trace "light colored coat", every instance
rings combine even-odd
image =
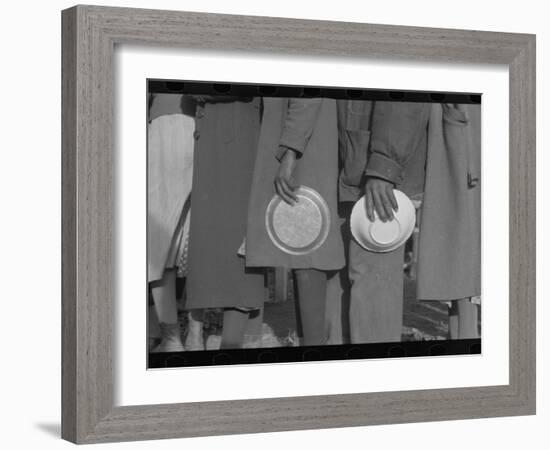
[[[193,132],[195,127],[193,118],[183,114],[158,115],[148,125],[148,156],[147,160],[148,174],[147,244],[148,254],[148,281],[160,280],[166,267],[174,267],[178,249],[175,243],[177,236],[178,226],[183,218],[185,200],[190,196],[192,184],[193,158]]]
[[[433,104],[429,120],[426,177],[421,219],[418,261],[417,296],[420,300],[452,300],[481,295],[481,203],[480,165],[481,135],[480,129],[481,119],[481,105],[461,105]]]

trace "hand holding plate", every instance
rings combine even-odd
[[[296,152],[288,148],[281,160],[279,168],[274,181],[276,193],[288,204],[292,205],[298,202],[298,199],[294,192],[296,188],[292,181],[292,176],[296,160]]]
[[[394,210],[397,211],[398,209],[397,201],[393,192],[394,187],[391,182],[378,178],[372,177],[368,177],[365,186],[365,196],[367,216],[372,223],[375,219],[374,212],[375,211],[382,222],[391,221],[394,217]]]

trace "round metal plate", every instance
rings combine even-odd
[[[320,247],[327,238],[330,227],[330,215],[327,203],[317,191],[305,186],[301,186],[294,190],[299,202],[294,205],[290,205],[285,202],[277,195],[273,197],[267,207],[265,216],[267,232],[274,245],[281,250],[292,255],[301,255],[309,253]]]

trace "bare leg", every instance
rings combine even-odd
[[[249,311],[243,311],[231,308],[224,309],[221,349],[242,348],[245,331],[249,317]]]
[[[195,309],[189,311],[187,315],[188,320],[188,324],[187,333],[185,341],[185,349],[191,351],[204,350],[205,348],[203,336],[203,309]]]
[[[177,322],[176,291],[175,292],[176,270],[165,270],[161,281],[151,289],[156,312],[160,323],[173,324]]]
[[[247,323],[245,327],[244,336],[244,343],[247,348],[257,348],[262,346],[262,339],[263,317],[263,308],[262,308],[249,312],[249,317]]]
[[[297,345],[302,345],[304,336],[303,331],[302,319],[301,314],[299,302],[299,297],[298,292],[297,283],[294,277],[294,271],[292,271],[293,287],[293,294],[294,306],[296,322],[296,333],[299,340]]]
[[[153,349],[157,344],[157,340],[161,338],[160,329],[155,308],[153,303],[152,305],[148,306],[148,340],[149,350]]]
[[[180,330],[177,316],[176,295],[175,288],[176,274],[176,270],[165,270],[161,282],[151,288],[154,303],[161,331],[162,339],[161,343],[151,351],[155,352],[178,351],[183,351],[184,347],[181,341]]]
[[[459,333],[459,323],[457,301],[452,301],[449,308],[448,325],[448,335],[450,340],[458,339]]]
[[[325,322],[326,290],[327,288],[327,276],[326,272],[310,269],[297,269],[294,271],[297,285],[298,299],[302,324],[303,338],[303,345],[325,345],[327,340],[327,328]]]
[[[479,306],[471,302],[469,298],[458,300],[459,335],[459,339],[473,339],[481,337],[478,330]]]
[[[470,297],[458,300],[452,301],[452,305],[449,311],[449,333],[450,339],[475,339],[481,337],[478,330],[479,310],[479,306],[471,302]]]

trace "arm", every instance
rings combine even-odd
[[[295,151],[298,157],[302,155],[313,132],[320,111],[322,99],[289,99],[287,112],[279,142],[279,148],[277,154],[277,159],[281,160],[287,149],[291,149]]]
[[[294,192],[295,188],[291,180],[296,161],[302,155],[306,148],[315,126],[323,99],[289,99],[288,108],[277,152],[275,157],[281,162],[274,181],[277,194],[286,202],[291,205],[297,202],[297,198]]]
[[[373,112],[371,135],[371,153],[367,164],[366,175],[386,180],[395,185],[403,182],[403,174],[406,163],[411,157],[420,133],[425,133],[430,109],[430,105],[425,103],[391,102],[376,102]]]
[[[425,134],[431,105],[423,103],[389,102],[376,102],[373,112],[371,135],[371,153],[369,157],[366,170],[365,195],[367,214],[370,220],[374,222],[374,210],[382,221],[393,220],[393,210],[397,211],[397,203],[393,193],[393,188],[403,181],[403,174],[406,163],[412,155],[421,132]]]

